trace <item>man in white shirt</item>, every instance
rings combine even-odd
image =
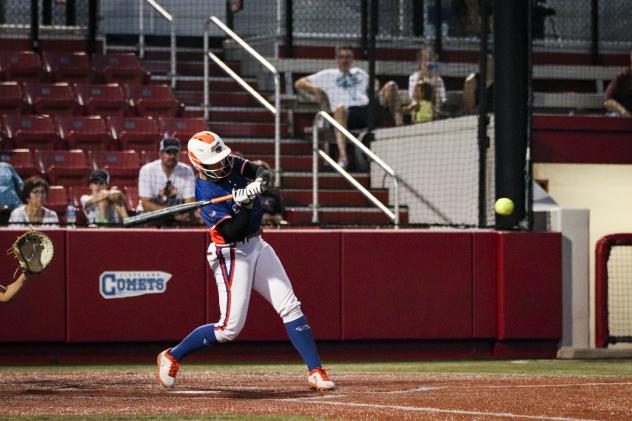
[[[179,162],[180,142],[177,138],[164,138],[160,144],[160,158],[141,167],[139,175],[139,196],[143,211],[152,211],[183,203],[195,201],[195,177],[191,167]],[[180,214],[175,216],[175,220],[181,222],[188,222],[192,220],[190,214]]]
[[[369,128],[369,99],[367,95],[369,80],[368,74],[364,70],[351,66],[353,62],[353,52],[350,46],[337,46],[336,55],[337,69],[326,69],[300,79],[295,84],[295,89],[304,90],[314,95],[317,101],[321,103],[328,100],[330,110],[338,123],[351,130]],[[378,92],[379,102],[372,110],[375,114],[375,121],[378,122],[394,118],[394,122],[398,127],[403,121],[397,83],[389,81]],[[338,164],[346,168],[349,162],[345,148],[346,140],[343,134],[336,131],[336,139],[339,152]]]

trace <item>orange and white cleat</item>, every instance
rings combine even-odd
[[[179,362],[172,356],[168,354],[170,348],[158,354],[157,361],[157,377],[160,383],[166,388],[171,388],[175,385],[176,381],[176,376],[179,369]]]
[[[308,379],[308,385],[310,389],[314,389],[319,391],[328,390],[334,390],[335,386],[334,382],[330,380],[326,372],[326,369],[320,368],[316,368],[310,371]]]

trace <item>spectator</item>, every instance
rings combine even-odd
[[[627,117],[632,116],[632,51],[630,54],[630,67],[622,70],[609,84],[604,95],[604,107],[611,113],[615,115]]]
[[[0,162],[0,224],[4,225],[8,220],[10,213],[16,208],[22,204],[18,192],[22,189],[23,181],[10,164],[4,162]]]
[[[89,224],[120,224],[124,218],[128,216],[126,205],[126,199],[125,194],[116,188],[109,188],[109,174],[104,170],[96,169],[90,174],[89,181],[89,186],[91,194],[82,195],[80,199],[81,206]]]
[[[466,113],[473,114],[478,112],[478,108],[480,101],[480,94],[478,91],[478,83],[480,76],[480,72],[472,73],[465,78],[463,93],[463,104]],[[487,112],[493,112],[494,80],[494,63],[493,56],[488,55],[487,59],[486,74],[486,94]]]
[[[368,74],[360,68],[352,67],[353,59],[353,52],[351,46],[337,46],[336,53],[337,68],[325,69],[311,75],[299,79],[295,84],[296,89],[304,90],[314,95],[319,103],[328,101],[330,110],[334,115],[336,121],[346,128],[353,130],[368,128],[370,131],[369,122],[370,106],[367,91],[369,80]],[[374,113],[376,123],[382,122],[386,119],[390,120],[394,118],[395,125],[400,126],[403,122],[397,83],[390,81],[383,86],[378,93],[379,103],[371,104],[371,109]],[[342,133],[336,131],[336,140],[339,152],[338,164],[346,168],[349,162],[345,148],[346,138]]]
[[[21,194],[22,201],[27,203],[14,209],[11,213],[9,221],[10,226],[23,226],[27,224],[48,224],[56,226],[60,223],[57,214],[53,211],[44,207],[48,193],[49,185],[45,180],[37,176],[32,176],[25,181],[22,187]]]
[[[167,137],[160,142],[160,155],[159,159],[146,164],[140,169],[139,178],[139,196],[141,203],[142,211],[152,211],[182,203],[195,201],[195,177],[192,169],[188,166],[179,162],[180,142],[177,138]],[[182,222],[191,222],[191,213],[185,213],[174,216],[175,221]]]
[[[440,74],[437,62],[438,56],[432,47],[425,47],[418,51],[417,56],[418,70],[413,73],[409,76],[408,95],[411,101],[415,101],[414,94],[418,80],[428,81],[432,86],[434,93],[433,106],[436,112],[446,100],[446,90],[444,82]]]
[[[435,99],[433,87],[429,81],[423,80],[419,80],[416,84],[413,96],[413,103],[407,108],[411,111],[412,115],[411,121],[413,124],[431,121],[435,118],[436,114],[434,106],[434,99]]]
[[[273,178],[260,196],[262,204],[263,217],[262,218],[262,224],[276,226],[287,224],[287,221],[284,220],[285,211],[280,191],[272,186],[274,185],[274,180]],[[273,174],[269,165],[265,161],[255,160],[254,164],[264,168],[271,174]]]
[[[9,302],[22,288],[25,284],[27,277],[26,273],[21,273],[15,281],[10,284],[6,287],[0,285],[0,302]]]

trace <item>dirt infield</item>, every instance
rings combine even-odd
[[[386,373],[333,373],[338,386],[337,391],[326,393],[311,392],[306,387],[306,375],[299,373],[240,373],[203,371],[182,373],[174,390],[167,391],[157,384],[153,374],[146,372],[100,370],[80,372],[65,372],[62,368],[53,373],[42,371],[12,373],[6,369],[0,373],[0,416],[112,416],[159,415],[166,416],[271,415],[373,420],[380,419],[423,419],[436,420],[495,419],[632,420],[632,379],[623,377],[551,376],[452,374],[441,375]]]

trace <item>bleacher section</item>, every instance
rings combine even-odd
[[[136,47],[118,48],[115,54],[86,54],[79,45],[63,44],[42,43],[42,52],[4,50],[25,48],[26,44],[17,40],[6,40],[0,49],[0,139],[0,160],[10,162],[22,177],[39,174],[53,184],[53,195],[49,197],[47,206],[63,213],[69,200],[77,201],[86,187],[89,171],[94,168],[106,168],[111,174],[111,184],[126,191],[130,212],[138,204],[137,178],[140,165],[158,158],[158,143],[163,136],[169,135],[185,140],[194,133],[208,128],[221,134],[236,153],[274,163],[274,118],[216,66],[210,65],[210,120],[201,119],[203,98],[203,68],[201,51],[178,51],[177,82],[174,91],[169,86],[169,55],[167,51],[148,50],[142,62],[134,52]],[[311,140],[304,130],[310,125],[317,107],[293,95],[292,82],[299,76],[334,65],[332,47],[297,46],[292,59],[282,57],[270,60],[286,78],[282,109],[281,176],[287,221],[291,224],[311,224]],[[606,66],[590,66],[578,59],[560,62],[548,56],[536,62],[533,72],[536,110],[602,114],[602,89],[620,68],[617,60],[605,59]],[[340,176],[321,162],[319,173],[320,221],[324,224],[389,224],[389,219],[372,206]],[[408,75],[415,70],[414,56],[416,49],[382,49],[377,50],[376,70],[381,80],[397,79],[401,90],[405,89]],[[460,102],[460,91],[464,77],[476,69],[476,54],[472,52],[455,53],[446,50],[440,68],[453,103]],[[263,94],[269,96],[270,92],[247,64],[228,60],[229,66]],[[354,177],[364,186],[371,186],[367,172],[353,172]],[[381,201],[388,201],[388,190],[380,188],[371,190]],[[408,209],[403,205],[400,218],[404,224],[408,219]],[[364,67],[367,63],[357,59],[355,64]],[[181,161],[188,164],[186,154],[181,154]]]

